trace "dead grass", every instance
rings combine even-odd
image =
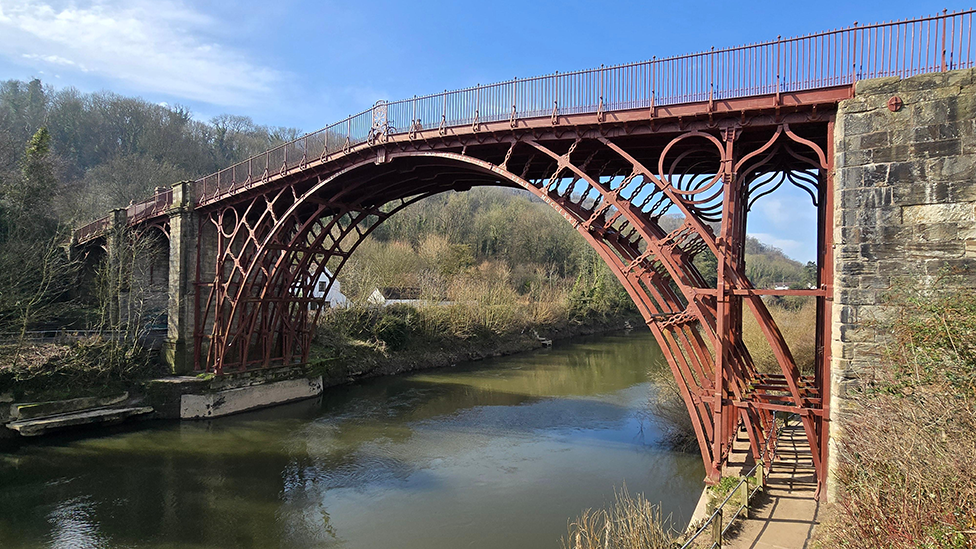
[[[790,302],[783,304],[772,302],[767,303],[767,307],[785,339],[801,372],[808,374],[813,372],[815,357],[816,303],[812,298],[801,302]],[[755,317],[750,311],[746,310],[743,316],[743,341],[752,356],[758,371],[770,373],[781,372],[780,367]]]
[[[561,539],[563,549],[669,549],[675,546],[676,538],[672,533],[670,517],[663,519],[659,505],[652,504],[640,494],[631,497],[625,486],[619,491],[615,490],[615,499],[609,508],[596,510],[588,509],[582,512],[580,516],[569,524],[568,536]]]
[[[822,547],[907,548],[957,548],[976,547],[976,483],[973,479],[976,463],[976,365],[973,352],[976,347],[976,297],[966,291],[941,296],[916,296],[898,299],[902,312],[891,326],[875,327],[893,336],[888,352],[872,380],[864,380],[860,400],[846,416],[838,476],[843,493],[826,525],[820,541]]]
[[[29,368],[38,368],[52,360],[65,356],[71,348],[67,345],[52,343],[38,343],[29,342],[25,343],[13,343],[0,345],[0,369]]]
[[[684,452],[698,452],[699,446],[696,433],[687,407],[672,373],[669,368],[656,370],[650,374],[657,392],[649,399],[648,411],[658,420],[657,424],[662,429],[664,442],[672,449]]]
[[[0,394],[11,393],[15,398],[52,399],[112,392],[127,389],[132,383],[166,374],[165,369],[153,355],[137,344],[129,344],[96,336],[83,339],[69,345],[28,343],[0,348],[0,360],[16,359],[0,364]]]

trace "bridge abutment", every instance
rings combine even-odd
[[[976,70],[968,69],[910,77],[876,79],[857,82],[854,97],[839,104],[834,134],[835,150],[835,277],[832,340],[831,430],[829,459],[828,496],[833,501],[837,487],[838,451],[847,436],[845,423],[858,389],[884,365],[885,348],[892,338],[886,326],[899,311],[888,298],[899,291],[947,291],[976,288]]]
[[[193,339],[196,315],[195,301],[199,290],[195,283],[197,279],[195,271],[201,239],[198,234],[200,227],[197,214],[194,210],[193,181],[184,181],[173,185],[173,208],[168,212],[170,229],[169,270],[169,291],[167,327],[167,335],[164,347],[164,357],[172,373],[178,375],[191,373],[194,369],[194,343]]]

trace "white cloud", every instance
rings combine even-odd
[[[22,57],[29,60],[42,61],[51,64],[75,67],[85,72],[89,72],[85,66],[68,59],[55,55],[23,54]]]
[[[220,23],[176,0],[147,1],[100,0],[75,2],[60,0],[0,0],[0,55],[37,64],[46,64],[84,71],[124,82],[144,92],[153,92],[225,106],[253,105],[267,98],[283,77],[281,73],[250,61],[243,53],[217,43],[213,36]]]
[[[767,233],[749,233],[748,236],[752,237],[763,243],[780,249],[788,256],[793,258],[806,256],[807,246],[805,243],[795,240],[783,238]]]
[[[760,198],[755,205],[755,209],[769,221],[774,227],[785,228],[793,227],[797,224],[816,220],[816,210],[807,196],[792,196],[785,194],[778,196],[774,195]]]

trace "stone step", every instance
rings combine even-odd
[[[38,418],[16,420],[7,424],[8,428],[18,432],[21,436],[35,436],[42,435],[54,430],[78,426],[99,424],[108,425],[119,423],[133,416],[148,414],[155,410],[149,406],[139,407],[107,408],[92,409],[76,412],[52,415]]]
[[[60,414],[85,411],[96,408],[101,408],[123,403],[129,398],[128,391],[118,395],[105,397],[86,397],[64,400],[29,403],[15,403],[10,406],[10,418],[14,420],[22,420],[40,418]]]

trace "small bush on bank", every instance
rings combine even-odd
[[[848,415],[837,476],[843,492],[821,542],[823,547],[908,548],[955,548],[976,547],[976,483],[972,482],[976,464],[976,352],[976,295],[962,291],[936,295],[892,295],[892,305],[901,305],[900,312],[888,328],[892,341],[873,380],[865,380],[860,402]]]
[[[651,376],[657,392],[650,398],[648,411],[656,418],[663,433],[663,442],[673,449],[684,452],[697,452],[699,448],[697,437],[689,412],[671,370],[667,369],[657,369]]]
[[[44,399],[65,398],[83,394],[87,396],[92,394],[116,392],[128,389],[135,382],[167,374],[165,369],[156,357],[140,346],[101,337],[90,337],[70,345],[30,344],[5,347],[5,358],[11,359],[15,353],[20,354],[20,360],[7,360],[4,366],[0,367],[0,394],[9,393],[15,398]]]

